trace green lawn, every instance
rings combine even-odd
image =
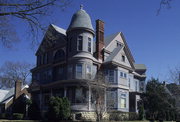
[[[0,122],[38,122],[40,121],[30,120],[0,120]]]
[[[40,121],[34,120],[0,120],[0,122],[38,122]],[[108,121],[111,122],[150,122],[148,121]],[[166,122],[176,122],[174,121],[163,121]],[[106,122],[107,122],[107,121],[106,120]],[[158,122],[158,121],[157,120],[157,122]]]

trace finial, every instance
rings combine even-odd
[[[81,3],[80,7],[81,11],[83,9],[83,5]]]

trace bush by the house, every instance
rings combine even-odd
[[[144,120],[145,118],[145,113],[143,101],[139,101],[138,104],[138,110],[139,120]]]
[[[13,113],[13,119],[18,120],[22,120],[23,118],[23,114],[19,113]]]
[[[113,111],[115,112],[110,112],[109,115],[109,120],[120,121],[128,120],[128,113],[124,112]]]
[[[6,113],[1,113],[0,115],[0,119],[6,119]]]
[[[138,120],[139,118],[138,114],[135,112],[129,112],[129,120]]]
[[[60,120],[67,120],[70,116],[70,104],[67,98],[52,97],[49,102],[48,117],[49,120],[57,121]]]

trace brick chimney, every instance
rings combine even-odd
[[[17,80],[15,83],[15,94],[14,99],[16,99],[20,96],[21,92],[22,82],[21,80]]]
[[[97,59],[103,61],[104,59],[103,49],[104,47],[104,22],[103,21],[98,19],[97,21],[96,19],[96,55]]]

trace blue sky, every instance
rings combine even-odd
[[[105,23],[105,36],[111,34],[118,32],[123,32],[127,41],[129,47],[135,59],[136,63],[144,63],[147,67],[147,79],[150,79],[152,77],[158,78],[161,80],[168,80],[169,69],[173,68],[176,66],[180,66],[180,13],[180,0],[173,0],[171,6],[173,7],[170,9],[162,9],[160,15],[156,16],[157,10],[159,7],[160,0],[73,0],[72,4],[68,8],[63,11],[54,9],[51,14],[51,17],[41,18],[50,23],[52,23],[67,30],[67,28],[70,22],[72,16],[79,8],[80,4],[83,4],[86,11],[91,17],[92,22],[95,29],[95,19],[102,19]],[[15,28],[19,37],[21,41],[20,43],[16,44],[14,48],[10,50],[2,47],[0,49],[0,66],[6,61],[24,61],[35,64],[36,60],[33,49],[32,51],[29,46],[31,39],[27,37],[28,33],[26,30],[25,24],[19,20],[13,20]],[[43,37],[41,34],[39,37],[39,42]]]

